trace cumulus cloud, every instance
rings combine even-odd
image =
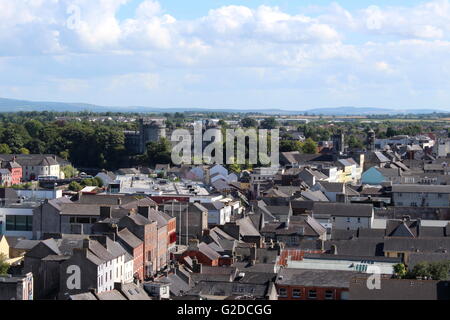
[[[109,97],[114,101],[126,101],[128,92],[137,92],[136,87],[151,93],[152,102],[159,93],[159,101],[184,102],[173,98],[177,95],[190,97],[193,105],[198,105],[202,95],[209,101],[217,97],[210,93],[230,89],[230,101],[238,101],[238,92],[253,100],[260,89],[264,91],[265,102],[288,101],[293,107],[297,98],[311,107],[314,95],[320,95],[320,99],[363,99],[379,88],[381,93],[373,98],[392,102],[392,94],[414,92],[418,103],[417,95],[429,93],[435,85],[440,100],[445,98],[443,94],[450,85],[450,62],[446,62],[450,49],[450,0],[433,0],[414,6],[371,6],[358,10],[347,10],[344,2],[317,8],[317,14],[311,15],[301,12],[285,12],[278,7],[263,5],[256,7],[233,5],[213,8],[204,16],[193,19],[178,20],[175,14],[165,11],[164,2],[142,0],[133,14],[125,19],[118,19],[119,10],[133,1],[129,0],[0,0],[0,88],[5,92],[19,87],[30,89],[24,82],[40,78],[38,87],[51,96],[53,90],[62,96],[78,92],[100,103]],[[196,94],[184,91],[190,83],[195,86]],[[291,99],[281,101],[280,94],[287,94]],[[151,96],[142,94],[142,105]],[[359,103],[354,100],[347,103]]]

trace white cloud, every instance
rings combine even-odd
[[[252,89],[251,97],[263,87],[267,101],[276,101],[276,97],[269,98],[270,92],[288,92],[293,99],[320,93],[319,88],[325,87],[331,102],[333,96],[343,99],[356,99],[370,96],[375,88],[381,88],[377,99],[391,100],[395,93],[424,95],[435,87],[441,101],[450,87],[450,63],[447,58],[450,53],[450,0],[433,0],[414,6],[373,6],[360,10],[346,10],[345,2],[317,8],[318,14],[308,16],[301,12],[285,12],[278,7],[263,5],[253,8],[242,5],[227,6],[211,9],[205,16],[188,20],[178,20],[163,8],[165,3],[152,0],[142,1],[133,16],[123,20],[118,19],[117,12],[132,0],[0,0],[0,57],[9,57],[0,61],[0,87],[20,87],[29,89],[31,81],[41,77],[42,86],[35,87],[62,97],[64,92],[80,92],[100,100],[100,93],[109,92],[111,98],[126,100],[127,92],[140,89],[161,95],[159,99],[174,101],[176,93],[182,95],[187,92],[165,90],[169,83],[174,90],[181,90],[191,84],[206,97],[211,97],[210,91]],[[80,11],[67,10],[72,6]],[[73,22],[77,28],[69,28]],[[193,99],[201,96],[189,95]],[[102,88],[93,90],[94,85]]]

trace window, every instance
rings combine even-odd
[[[287,292],[286,288],[280,288],[279,291],[279,296],[282,297],[287,297]]]
[[[358,223],[361,223],[361,218],[359,216],[357,219]]]
[[[89,217],[79,217],[78,219],[77,217],[77,222],[81,224],[89,224],[90,222],[90,221]]]
[[[22,215],[22,216],[21,216],[10,215],[6,216],[6,231],[32,231],[32,216],[26,216]]]
[[[309,290],[308,293],[308,298],[311,299],[316,299],[317,297],[317,291],[315,290]]]
[[[347,222],[350,223],[350,219],[352,218],[348,217],[347,218]]]
[[[292,293],[293,298],[301,298],[301,290],[299,289],[293,289],[293,295]]]
[[[328,289],[325,293],[325,299],[328,300],[332,300],[333,298],[333,291],[329,290]]]

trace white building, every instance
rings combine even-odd
[[[394,206],[405,207],[450,207],[450,185],[423,185],[399,184],[392,186],[392,199]]]
[[[33,227],[33,210],[40,204],[33,202],[29,202],[31,203],[12,204],[7,207],[0,208],[0,236],[2,235],[16,237],[24,237],[28,239],[33,239],[32,225]]]
[[[313,209],[313,217],[325,227],[331,224],[333,229],[348,230],[356,230],[360,228],[372,228],[374,217],[374,212],[372,204],[355,204],[339,203],[315,202]]]
[[[394,273],[393,266],[401,262],[400,258],[374,257],[367,258],[356,256],[344,256],[329,254],[325,255],[321,254],[305,254],[302,261],[294,260],[288,260],[287,264],[287,268],[319,270],[328,270],[351,271],[362,273],[391,275]],[[339,248],[337,248],[337,253],[339,253]]]

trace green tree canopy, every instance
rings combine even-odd
[[[241,120],[241,125],[246,128],[255,127],[255,128],[258,127],[258,123],[255,119],[247,117]]]
[[[306,154],[316,154],[317,152],[317,148],[318,146],[316,142],[310,138],[307,138],[302,144],[302,152]]]

